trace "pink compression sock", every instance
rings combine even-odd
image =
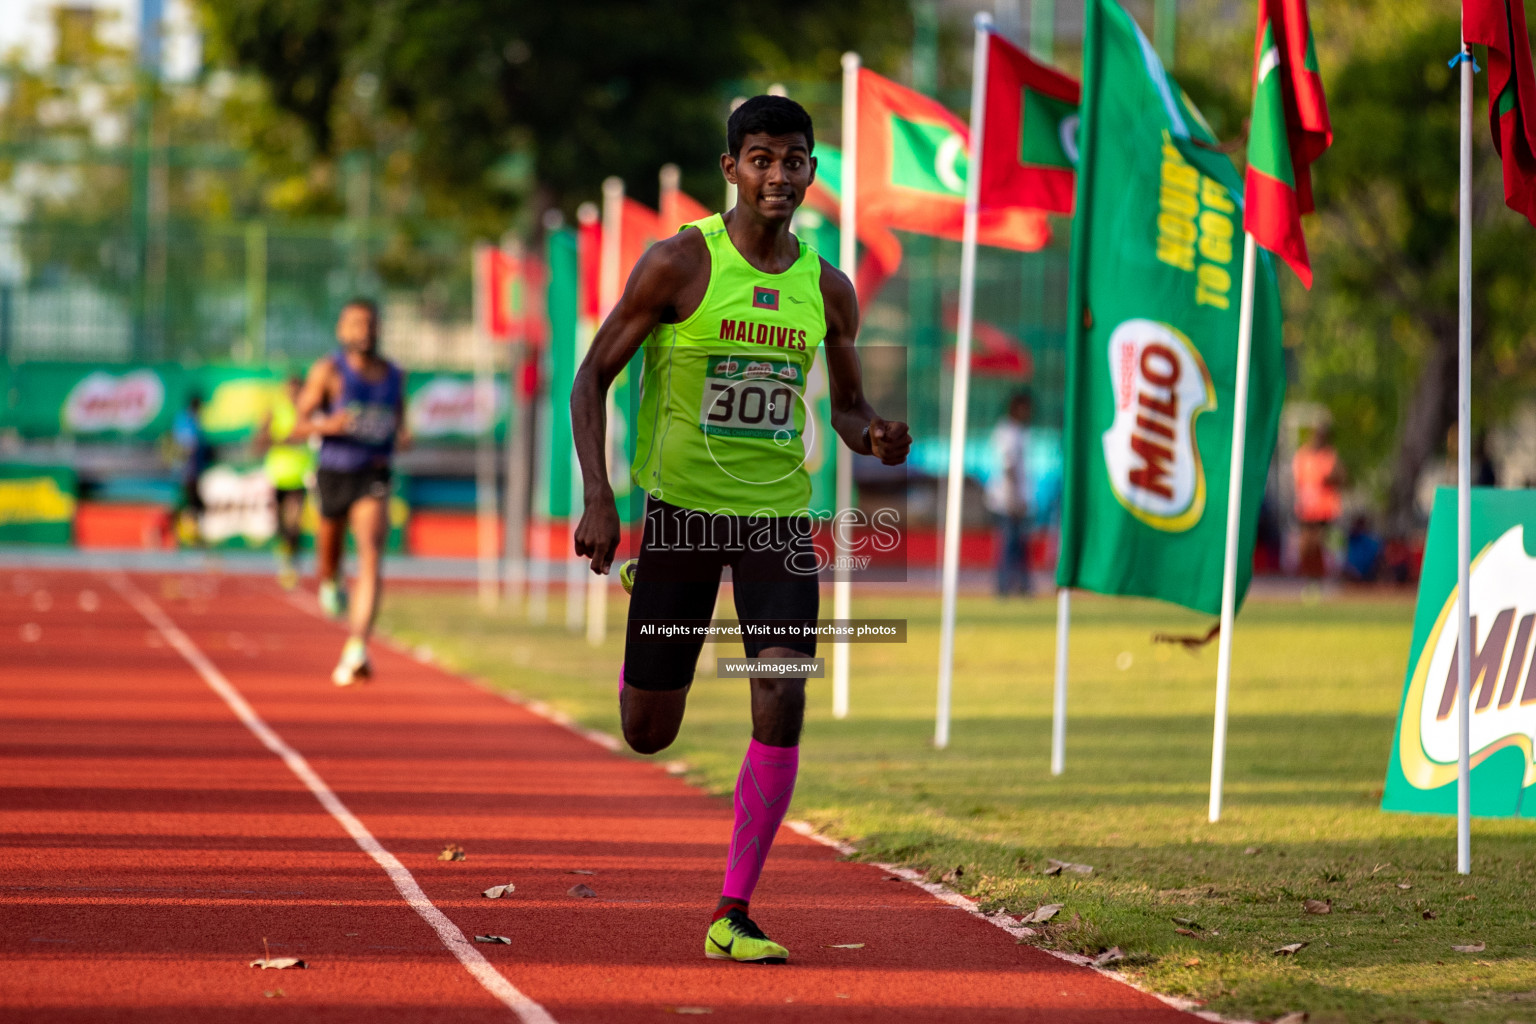
[[[722,893],[725,898],[750,901],[778,827],[785,816],[793,791],[798,769],[798,747],[774,747],[752,739],[737,780],[734,799],[735,823]]]

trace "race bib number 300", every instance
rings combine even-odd
[[[742,355],[708,357],[700,415],[700,427],[706,434],[718,436],[771,438],[783,444],[799,436],[796,414],[805,381],[803,370],[795,362]]]

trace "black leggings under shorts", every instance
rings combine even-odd
[[[818,557],[810,536],[812,523],[808,517],[761,518],[715,514],[685,509],[651,498],[648,502],[626,637],[624,673],[625,684],[652,691],[681,689],[692,681],[704,640],[651,640],[637,634],[642,623],[706,623],[712,618],[723,568],[731,566],[737,618],[742,623],[814,623],[819,613]],[[786,648],[811,658],[816,654],[815,633],[807,638],[762,641],[743,636],[746,656],[756,657],[768,647]]]

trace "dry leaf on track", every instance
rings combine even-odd
[[[1055,876],[1067,872],[1089,875],[1094,871],[1093,867],[1088,865],[1062,861],[1054,859],[1048,859],[1048,866],[1045,870],[1044,874]]]
[[[1302,941],[1281,946],[1273,951],[1273,954],[1277,956],[1292,956],[1299,952],[1310,944],[1310,941]]]
[[[491,899],[498,899],[511,894],[515,891],[515,885],[511,883],[494,886],[483,891],[482,895],[486,898]]]
[[[456,843],[448,843],[438,855],[437,860],[446,862],[465,860],[467,856],[462,846]]]
[[[568,890],[567,895],[576,898],[594,898],[597,896],[596,892],[586,885],[579,883]]]
[[[825,945],[824,948],[845,949],[860,949],[865,947],[865,943],[851,943],[847,944],[835,944]]]
[[[474,935],[474,941],[478,943],[493,944],[511,944],[510,938],[504,936],[494,935]]]
[[[1304,910],[1306,914],[1325,915],[1331,913],[1331,900],[1325,901],[1310,899],[1306,899],[1303,904]]]
[[[574,869],[566,872],[570,874],[583,875],[591,876],[596,874],[595,870],[583,869]]]
[[[287,969],[292,968],[303,969],[308,968],[304,960],[296,958],[259,958],[250,962],[249,966],[265,969]]]
[[[1125,956],[1120,947],[1115,946],[1096,957],[1092,962],[1092,966],[1097,967],[1105,967],[1113,963],[1124,960]]]
[[[1479,953],[1486,950],[1486,943],[1480,942],[1475,944],[1463,945],[1454,945],[1451,947],[1454,951],[1464,953]]]
[[[1020,924],[1042,924],[1051,920],[1063,909],[1064,905],[1058,903],[1037,906],[1034,911],[1020,918]]]

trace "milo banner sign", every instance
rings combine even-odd
[[[0,543],[70,544],[77,505],[77,483],[75,471],[67,466],[15,464],[0,464]]]
[[[1536,491],[1473,490],[1471,514],[1471,687],[1470,744],[1472,813],[1479,816],[1536,818],[1536,664],[1532,630],[1536,622]],[[1455,489],[1437,490],[1429,529],[1400,716],[1390,757],[1382,804],[1384,810],[1453,814],[1457,811],[1458,729],[1457,514]]]
[[[1081,137],[1073,243],[1068,352],[1064,488],[1059,585],[1104,593],[1155,597],[1215,615],[1220,610],[1242,270],[1242,181],[1196,108],[1164,68],[1135,22],[1112,0],[1089,0]],[[1277,432],[1284,385],[1280,307],[1271,257],[1261,249],[1258,266],[1240,542],[1239,595],[1246,591],[1260,503]]]
[[[6,416],[7,424],[26,437],[68,436],[117,439],[155,439],[168,430],[177,411],[185,404],[189,374],[178,364],[126,366],[44,362],[27,362],[18,366],[11,377]]]

